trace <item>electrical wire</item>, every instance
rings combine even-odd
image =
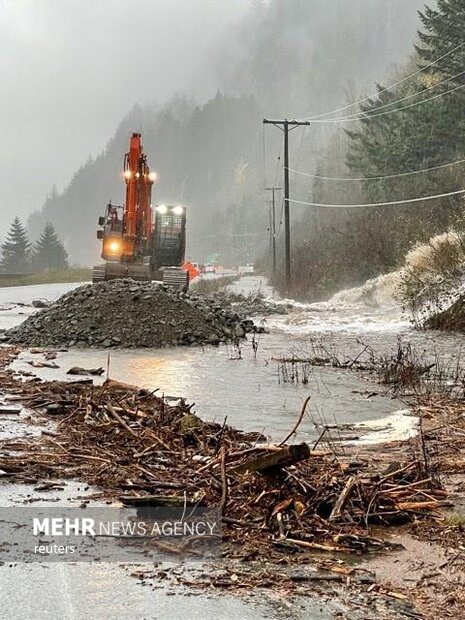
[[[374,180],[392,179],[393,178],[406,177],[422,173],[434,171],[461,164],[461,163],[465,163],[465,158],[457,161],[436,166],[402,173],[378,176],[354,178],[355,177],[336,177],[313,174],[291,168],[288,168],[289,172],[310,178],[333,181],[354,181],[358,182]]]
[[[456,79],[461,76],[465,74],[465,71],[462,71],[457,74],[444,79],[432,85],[427,87],[420,91],[411,94],[404,97],[382,105],[374,107],[373,111],[377,112],[384,109],[389,108],[393,106],[413,98],[421,95],[449,81]],[[370,115],[372,111],[368,111],[364,112],[363,111],[355,113],[342,117],[337,117],[334,119],[325,119],[328,120],[336,120],[339,118],[343,118],[347,119],[357,117],[357,118],[365,114]]]
[[[357,122],[363,120],[370,120],[373,118],[384,116],[399,112],[404,110],[413,108],[424,103],[428,102],[449,94],[465,87],[464,83],[442,93],[433,96],[412,104],[383,112],[374,114],[361,113],[355,117],[347,116],[349,117],[337,117],[333,119],[313,120],[311,124],[333,124],[349,122]]]
[[[453,196],[461,194],[465,194],[465,188],[464,190],[460,190],[443,194],[435,195],[412,199],[377,203],[355,204],[324,204],[301,201],[293,199],[289,199],[289,202],[300,205],[315,207],[330,208],[361,208],[368,207],[391,206],[415,203]]]
[[[322,118],[329,115],[344,111],[352,107],[358,106],[363,103],[368,101],[402,84],[431,67],[441,60],[465,46],[465,41],[451,50],[425,66],[406,76],[402,79],[380,90],[373,94],[353,103],[348,104],[342,107],[331,110],[312,117],[308,117],[302,120],[313,120]]]

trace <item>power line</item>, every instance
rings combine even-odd
[[[289,199],[289,202],[301,205],[307,206],[327,208],[360,208],[367,207],[390,206],[415,203],[453,196],[460,194],[465,194],[465,190],[459,190],[453,192],[442,194],[411,199],[388,202],[359,204],[322,204]]]
[[[462,71],[457,74],[444,79],[432,85],[427,87],[420,91],[411,94],[404,97],[382,105],[376,107],[372,109],[377,112],[384,109],[389,108],[393,106],[418,96],[422,95],[428,91],[433,89],[449,81],[456,79],[464,74],[465,74],[465,71]],[[362,111],[341,117],[337,117],[333,119],[324,119],[329,121],[336,120],[342,118],[347,119],[357,117],[366,114],[370,115],[371,111]]]
[[[359,182],[364,181],[389,179],[410,176],[433,171],[465,163],[465,158],[454,162],[450,162],[442,165],[402,173],[387,175],[355,178],[353,177],[336,177],[313,174],[289,168],[289,172],[310,178],[333,181],[355,181]]]
[[[350,122],[357,122],[363,120],[370,120],[373,118],[384,116],[399,112],[404,110],[413,108],[424,103],[428,102],[449,94],[465,87],[465,84],[461,84],[443,93],[438,94],[415,103],[379,113],[374,114],[362,113],[355,117],[347,116],[349,117],[337,117],[333,119],[314,120],[310,122],[313,124],[332,124]]]
[[[348,104],[345,106],[328,111],[312,117],[308,117],[304,120],[313,120],[322,118],[329,115],[344,111],[352,107],[358,106],[362,103],[366,102],[396,87],[435,65],[436,63],[465,46],[465,41],[435,60],[387,87],[377,91],[377,92],[356,102]]]

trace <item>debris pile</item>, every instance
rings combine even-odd
[[[232,306],[222,305],[213,297],[204,297],[171,289],[159,284],[124,280],[115,280],[94,285],[84,285],[64,295],[54,303],[25,320],[22,324],[8,331],[2,336],[3,341],[32,346],[105,347],[154,347],[184,345],[214,345],[244,337],[247,332],[263,331],[263,327],[256,327],[252,321],[239,314]]]
[[[331,449],[311,450],[308,445],[268,445],[259,433],[244,433],[229,426],[201,420],[183,399],[173,406],[151,392],[109,380],[101,387],[89,385],[87,380],[75,383],[15,383],[12,375],[4,374],[10,399],[57,421],[56,431],[44,433],[40,439],[14,439],[1,442],[0,468],[3,478],[16,482],[42,482],[52,479],[75,478],[100,487],[106,498],[130,505],[183,505],[185,501],[221,509],[225,530],[226,554],[232,557],[256,557],[258,553],[277,554],[307,551],[360,552],[382,544],[368,536],[365,528],[368,523],[393,524],[436,514],[447,503],[438,479],[426,468],[420,451],[417,456],[412,446],[407,446],[401,460],[394,450],[391,465],[359,455],[336,456]]]

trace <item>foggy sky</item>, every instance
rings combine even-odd
[[[135,103],[164,102],[176,91],[188,92],[202,101],[217,90],[209,56],[227,39],[228,30],[250,7],[252,0],[0,0],[0,126],[2,146],[0,157],[1,206],[0,237],[5,233],[13,216],[17,214],[25,220],[29,213],[40,208],[54,182],[60,191],[90,155],[97,155],[112,135],[118,123]]]

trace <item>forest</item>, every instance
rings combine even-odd
[[[282,185],[282,135],[272,127],[264,133],[262,119],[266,116],[328,120],[295,132],[290,147],[292,174],[292,197],[303,202],[330,204],[361,204],[400,200],[450,192],[460,187],[461,165],[441,168],[429,174],[385,178],[460,160],[463,107],[461,89],[465,75],[459,73],[464,50],[460,48],[424,71],[422,67],[457,46],[465,15],[460,2],[444,0],[425,8],[422,1],[387,3],[381,0],[334,0],[329,11],[324,0],[256,1],[247,16],[230,33],[231,40],[215,54],[214,68],[218,84],[218,93],[205,102],[197,102],[185,91],[162,103],[135,103],[99,155],[84,162],[62,192],[52,188],[43,205],[30,216],[27,225],[31,237],[36,239],[48,221],[53,224],[73,264],[90,265],[99,258],[95,232],[97,219],[110,198],[116,204],[123,202],[124,187],[120,173],[128,136],[133,129],[141,130],[151,166],[160,174],[154,192],[154,202],[181,202],[188,207],[188,258],[202,262],[213,258],[224,264],[255,262],[270,273],[269,197],[263,186]],[[293,295],[308,299],[324,299],[341,289],[401,266],[405,253],[415,244],[460,223],[457,196],[442,200],[389,208],[389,227],[384,209],[326,209],[292,204],[292,225]],[[273,282],[284,291],[282,268],[282,208],[279,202],[277,215],[279,268]],[[350,117],[350,122],[333,122],[339,117]],[[403,79],[414,72],[414,79]]]

